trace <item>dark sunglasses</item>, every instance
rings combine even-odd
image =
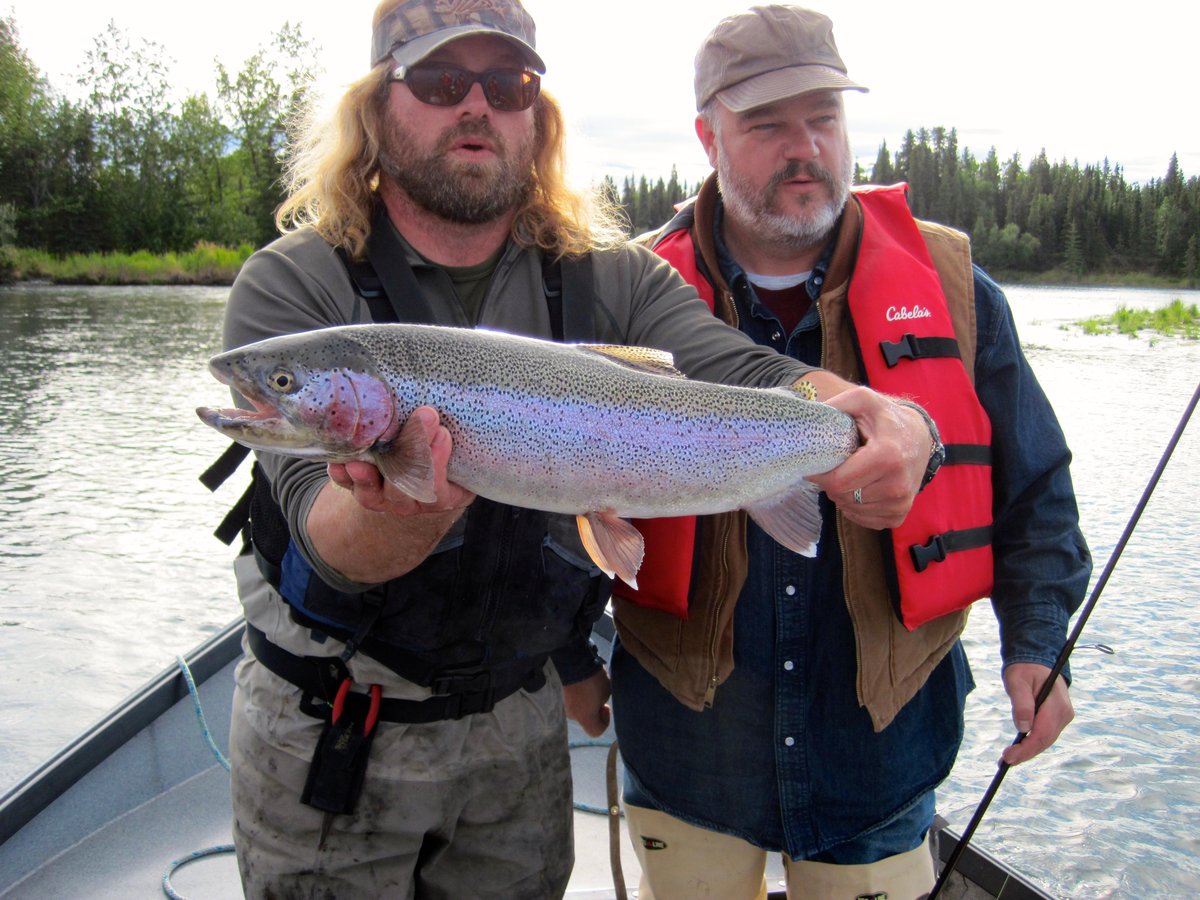
[[[393,80],[403,81],[418,100],[436,106],[453,106],[461,102],[476,82],[480,83],[489,106],[500,111],[519,111],[528,109],[535,101],[540,91],[540,76],[532,71],[517,69],[490,69],[480,73],[449,64],[424,63],[409,67],[399,67],[393,74]]]

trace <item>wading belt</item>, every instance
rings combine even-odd
[[[520,665],[444,675],[430,685],[436,696],[420,701],[377,697],[378,707],[375,718],[380,721],[410,723],[426,723],[463,718],[468,715],[490,712],[496,703],[521,689],[532,692],[545,685],[544,658],[520,660]],[[346,665],[338,657],[304,657],[292,654],[270,641],[263,632],[247,622],[246,630],[250,647],[256,658],[271,672],[302,690],[301,711],[316,718],[328,720],[335,701],[350,677]],[[359,692],[343,693],[343,705],[357,718],[367,712],[372,696]]]

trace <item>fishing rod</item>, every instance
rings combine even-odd
[[[1122,535],[1114,548],[1102,573],[1081,612],[1075,626],[1036,698],[1035,715],[1047,697],[1066,664],[1084,627],[1143,512],[1200,399],[1199,382],[1183,414]],[[938,878],[927,900],[936,900],[973,836],[999,788],[1010,766],[1002,759],[991,783],[963,834]],[[1019,732],[1012,744],[1019,744],[1026,736],[1027,732]]]

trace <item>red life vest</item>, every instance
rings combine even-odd
[[[863,212],[862,234],[847,300],[867,384],[884,393],[911,398],[922,405],[935,420],[947,449],[946,462],[932,482],[918,495],[902,526],[882,534],[886,544],[884,558],[893,605],[902,623],[911,630],[932,619],[959,610],[990,594],[992,586],[990,424],[963,366],[940,279],[907,204],[905,185],[854,190]],[[619,582],[613,592],[639,605],[653,607],[685,619],[695,543],[695,517],[635,520],[646,542],[638,592]],[[714,306],[714,287],[700,272],[690,231],[684,227],[665,236],[654,248],[693,285],[712,310]]]

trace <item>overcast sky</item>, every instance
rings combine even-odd
[[[1018,152],[1024,165],[1044,148],[1052,161],[1121,164],[1129,182],[1163,177],[1172,153],[1178,154],[1185,176],[1200,176],[1200,126],[1196,40],[1200,13],[1191,3],[1147,0],[1127,6],[1057,0],[1014,0],[988,5],[957,0],[927,0],[907,7],[892,0],[815,0],[809,5],[832,16],[836,39],[851,76],[872,89],[868,95],[848,94],[847,108],[856,156],[869,171],[882,140],[895,150],[907,129],[941,125],[958,129],[959,145],[981,158],[994,146],[1003,162]],[[538,25],[538,47],[549,68],[543,85],[562,101],[571,131],[569,149],[573,176],[584,180],[604,174],[668,175],[673,164],[689,182],[703,178],[709,170],[693,131],[692,59],[700,41],[719,19],[746,6],[730,0],[525,0]],[[55,88],[71,95],[84,57],[110,20],[136,41],[144,38],[164,46],[181,93],[215,93],[215,58],[234,70],[287,21],[300,24],[304,35],[319,44],[327,91],[336,92],[368,68],[371,0],[265,2],[261,0],[210,0],[192,5],[150,0],[107,0],[103,2],[0,0],[0,14],[14,17],[22,47]]]

